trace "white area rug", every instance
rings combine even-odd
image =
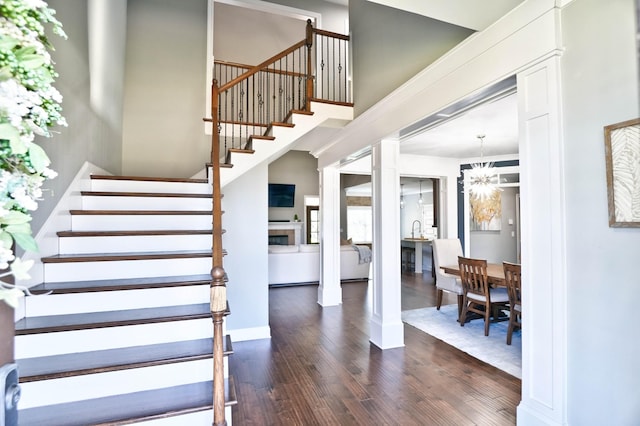
[[[461,327],[457,321],[457,304],[442,306],[440,312],[434,307],[411,310],[402,312],[403,321],[467,353],[516,377],[521,378],[521,331],[517,330],[512,334],[512,346],[506,345],[506,334],[508,326],[508,321],[499,322],[490,324],[489,336],[484,336],[484,323],[482,319],[473,320]]]

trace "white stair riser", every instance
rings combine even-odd
[[[72,219],[71,227],[73,231],[103,231],[120,230],[124,231],[147,230],[210,230],[212,227],[212,219],[211,215],[201,214],[203,215],[72,215]]]
[[[186,210],[212,210],[212,198],[169,197],[144,197],[122,196],[82,196],[82,208],[88,210]]]
[[[137,423],[132,423],[131,426],[182,426],[186,425],[193,426],[211,426],[213,422],[213,409],[200,411],[183,415],[151,420]],[[228,426],[232,425],[231,419],[232,415],[232,407],[225,407],[225,419]]]
[[[125,180],[113,180],[91,179],[91,190],[96,191],[119,192],[139,192],[178,193],[201,194],[210,194],[212,190],[210,184],[206,183],[165,182]]]
[[[127,347],[157,344],[208,338],[213,336],[212,320],[207,318],[189,320],[165,322],[146,324],[121,326],[28,335],[20,335],[15,337],[15,358],[20,359],[62,354],[102,350]]]
[[[159,276],[172,276],[206,274],[210,273],[212,265],[212,257],[202,258],[134,260],[91,262],[49,263],[44,264],[44,274],[45,282],[53,282],[101,280],[150,277]]]
[[[25,302],[25,312],[27,317],[71,314],[95,312],[104,312],[121,310],[150,308],[191,304],[208,303],[210,287],[208,283],[199,285],[176,287],[129,290],[80,293],[26,297]]]
[[[210,250],[212,247],[212,236],[208,234],[199,234],[195,235],[162,235],[140,236],[110,236],[88,237],[63,237],[59,238],[59,250],[60,254],[71,254],[110,253],[147,252],[182,251],[183,250]]]
[[[31,382],[21,384],[22,394],[19,407],[23,409],[84,400],[162,388],[206,381],[211,379],[213,375],[213,364],[212,359],[203,359],[203,360],[184,362],[86,375]]]

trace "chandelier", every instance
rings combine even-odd
[[[480,162],[471,165],[472,168],[468,171],[469,181],[469,191],[470,195],[482,200],[489,198],[496,192],[502,190],[497,186],[498,182],[496,169],[493,167],[493,163],[487,162],[488,163],[483,162],[483,144],[485,136],[484,133],[476,136],[480,141],[481,152],[480,155]]]

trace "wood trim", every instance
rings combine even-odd
[[[311,97],[313,98],[309,98],[310,102],[314,102],[326,104],[342,106],[353,107],[355,103],[347,102],[343,102],[327,100]]]
[[[255,74],[260,71],[264,71],[264,68],[276,61],[283,58],[289,54],[300,48],[305,46],[306,40],[302,40],[285,50],[277,54],[257,65],[253,67],[248,71],[241,75],[231,80],[219,88],[219,93],[226,91],[240,82]]]
[[[99,175],[91,175],[91,179],[104,180],[128,180],[139,181],[162,182],[170,182],[193,183],[209,183],[206,179],[177,178],[152,177],[130,176]]]
[[[98,254],[80,255],[59,255],[44,257],[41,259],[43,263],[70,263],[93,262],[116,261],[141,260],[174,259],[195,258],[212,257],[211,251],[194,251],[192,252],[169,252],[147,253],[136,253],[108,254],[102,255]]]
[[[118,236],[151,236],[174,235],[209,235],[213,232],[210,230],[147,230],[143,231],[61,231],[57,232],[57,236],[62,237],[95,237]],[[227,231],[223,231],[223,233]]]
[[[104,191],[81,191],[81,195],[86,196],[102,196],[109,197],[107,196],[120,197],[155,197],[178,198],[212,198],[211,194],[183,193],[167,193],[145,192],[120,192],[112,191],[114,192]]]
[[[312,30],[315,34],[339,39],[349,41],[350,37],[347,35],[345,35],[325,30],[314,28]]]
[[[70,215],[142,215],[211,215],[211,211],[193,211],[157,210],[159,211],[151,210],[70,210]]]

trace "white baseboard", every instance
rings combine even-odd
[[[271,338],[269,325],[262,327],[246,328],[244,329],[228,330],[228,334],[230,335],[233,342],[238,342],[243,341],[263,339],[269,339]]]

